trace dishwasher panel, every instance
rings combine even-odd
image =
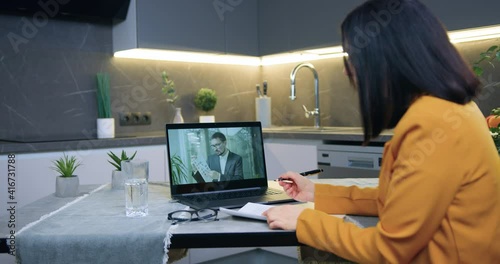
[[[382,161],[383,147],[365,147],[359,146],[333,145],[326,144],[318,146],[317,151],[318,167],[325,171],[319,175],[318,178],[378,178],[380,168]]]

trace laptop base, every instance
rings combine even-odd
[[[230,208],[239,208],[250,202],[264,204],[270,204],[289,203],[297,201],[291,198],[283,192],[278,190],[270,189],[280,193],[273,194],[264,194],[260,196],[254,196],[238,198],[223,199],[217,200],[211,200],[202,196],[197,196],[196,199],[188,199],[185,197],[173,197],[181,203],[189,206],[194,209],[206,209],[204,208],[218,209],[219,207]]]

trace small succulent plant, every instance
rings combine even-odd
[[[117,171],[121,171],[121,163],[122,161],[131,160],[136,156],[137,152],[136,150],[133,155],[129,157],[127,155],[125,151],[123,149],[120,156],[117,155],[111,151],[107,153],[111,160],[108,160],[109,163],[115,167]]]
[[[53,161],[54,166],[50,168],[59,173],[62,177],[72,177],[74,176],[74,172],[81,164],[76,158],[75,156],[68,156],[64,153],[62,157],[57,160]]]

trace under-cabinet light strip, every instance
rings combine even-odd
[[[487,27],[483,27],[471,29],[452,31],[448,33],[451,43],[459,43],[483,40],[496,38],[500,38],[500,26],[491,26]]]
[[[220,54],[197,52],[191,52],[164,50],[146,49],[133,49],[115,52],[114,56],[120,58],[147,59],[152,60],[172,61],[221,64],[255,66],[283,64],[342,57],[347,55],[343,50],[341,46],[335,46],[333,47],[323,48],[262,56],[262,57]],[[450,41],[453,43],[459,43],[497,38],[500,38],[500,26],[490,26],[449,32]]]
[[[259,57],[247,56],[232,55],[220,54],[197,52],[172,51],[170,50],[142,49],[133,49],[115,52],[113,56],[120,58],[145,59],[151,60],[172,61],[186,62],[207,63],[238,65],[258,66],[262,63]]]

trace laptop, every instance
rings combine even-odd
[[[284,191],[268,187],[261,122],[219,122],[217,123],[194,123],[166,124],[167,154],[172,199],[176,200],[195,209],[224,207],[229,208],[239,208],[250,202],[265,204],[270,204],[290,202],[295,202]]]

